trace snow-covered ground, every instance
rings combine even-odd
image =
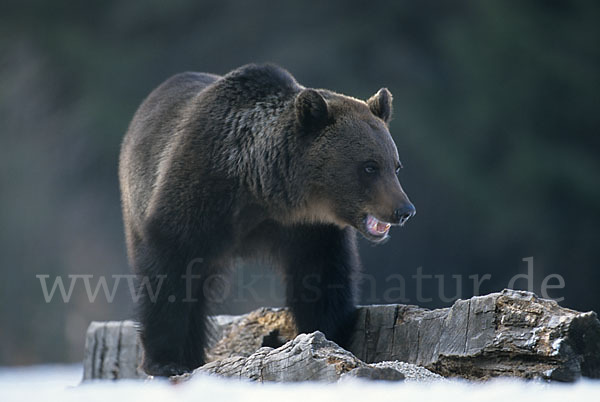
[[[186,383],[173,385],[165,381],[144,382],[140,381],[99,382],[78,386],[82,373],[81,366],[40,366],[21,368],[0,368],[0,402],[22,401],[67,402],[72,401],[133,402],[196,401],[291,402],[320,401],[335,402],[358,401],[365,402],[402,401],[487,402],[500,401],[504,402],[535,401],[600,401],[600,380],[585,380],[572,384],[551,384],[510,380],[498,380],[477,384],[458,381],[449,381],[434,383],[404,383],[372,382],[353,380],[335,384],[306,383],[298,384],[260,384],[209,377],[196,378]]]

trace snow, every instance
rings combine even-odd
[[[416,382],[406,383],[372,382],[355,379],[335,384],[309,383],[283,384],[259,384],[243,381],[206,376],[195,378],[188,382],[174,385],[166,381],[139,381],[95,382],[79,385],[82,373],[81,365],[66,366],[38,366],[22,368],[0,368],[0,402],[23,401],[46,401],[50,402],[89,401],[115,402],[121,400],[130,402],[177,401],[221,401],[268,402],[283,401],[287,402],[322,401],[332,402],[341,401],[381,402],[386,401],[420,401],[441,400],[445,402],[482,402],[507,401],[514,402],[540,400],[546,402],[572,400],[600,400],[600,380],[582,380],[573,384],[530,382],[514,380],[496,380],[484,383],[475,383],[463,381],[447,381],[420,383]]]

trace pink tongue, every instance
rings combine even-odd
[[[378,222],[377,225],[377,231],[380,232],[385,232],[387,228],[387,224],[386,223]]]

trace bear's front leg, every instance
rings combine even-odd
[[[192,370],[204,364],[204,348],[206,340],[206,302],[204,297],[200,280],[190,284],[186,279],[186,267],[194,265],[180,255],[162,252],[157,249],[146,252],[142,261],[137,261],[140,265],[137,270],[140,288],[140,298],[137,305],[140,324],[140,337],[144,349],[143,368],[148,375],[163,376],[178,375]]]
[[[354,323],[354,313],[356,309],[357,283],[360,267],[354,230],[350,228],[342,229],[332,225],[303,225],[290,228],[284,241],[282,260],[284,264],[287,303],[293,314],[300,334],[318,330],[324,333],[326,337],[344,347],[346,346]]]

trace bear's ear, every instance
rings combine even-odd
[[[312,89],[304,89],[296,96],[295,103],[296,116],[301,126],[310,130],[319,129],[326,125],[328,121],[329,113],[327,104],[324,98],[316,91]]]
[[[376,116],[381,118],[387,125],[391,119],[392,115],[392,102],[393,98],[391,92],[386,88],[381,88],[377,93],[367,100],[367,103],[372,113]]]

